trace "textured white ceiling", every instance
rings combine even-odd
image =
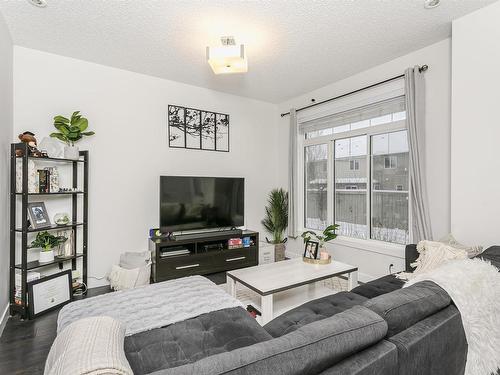
[[[1,0],[0,8],[11,31],[15,44],[129,70],[235,94],[277,103],[333,82],[392,59],[450,36],[452,20],[490,3],[495,0],[443,0],[438,9],[424,10],[423,0],[341,0],[319,1],[278,0],[268,1],[203,0],[47,0],[47,8],[36,8],[24,0]],[[214,76],[205,59],[205,46],[219,42],[222,35],[232,35],[247,46],[249,69],[248,74]]]

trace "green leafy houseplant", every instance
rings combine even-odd
[[[42,232],[39,232],[36,237],[31,243],[31,248],[40,248],[44,251],[51,251],[55,247],[64,243],[67,239],[67,237],[61,236],[55,236],[46,231]]]
[[[286,241],[285,232],[288,226],[288,193],[282,189],[273,189],[270,193],[268,199],[268,204],[265,208],[265,217],[261,222],[263,226],[271,235],[271,241],[267,237],[266,239],[268,243],[274,244],[275,261],[280,261],[285,259],[285,243]]]
[[[337,236],[338,235],[334,232],[339,228],[339,225],[335,224],[327,226],[320,234],[318,234],[313,231],[308,231],[304,232],[301,236],[304,240],[304,243],[306,243],[312,239],[314,239],[318,242],[320,247],[323,247],[325,243],[336,238]]]
[[[270,240],[266,239],[269,243],[276,244],[285,242],[284,234],[288,226],[288,193],[282,189],[273,189],[270,193],[268,199],[268,204],[265,208],[265,217],[261,222],[267,232],[271,233],[272,239]]]
[[[60,132],[54,132],[49,135],[62,141],[70,146],[74,146],[74,144],[85,136],[91,136],[96,133],[92,131],[84,132],[88,127],[88,120],[80,115],[80,111],[74,111],[70,119],[60,115],[54,117],[54,127]]]

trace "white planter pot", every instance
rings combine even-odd
[[[79,158],[79,148],[76,146],[65,146],[64,149],[64,158],[74,160],[78,160]]]
[[[42,263],[52,262],[54,259],[54,251],[52,250],[48,251],[40,251],[39,262]]]

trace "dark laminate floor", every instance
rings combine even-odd
[[[45,361],[56,334],[57,319],[58,311],[53,311],[34,320],[28,320],[22,321],[17,317],[10,317],[7,322],[1,337],[0,338],[0,374],[43,374]],[[89,290],[87,297],[93,296],[106,293],[110,291],[109,286],[94,288]]]

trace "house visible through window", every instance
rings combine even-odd
[[[357,160],[350,160],[350,170],[359,170],[359,161]]]
[[[404,95],[392,99],[300,124],[303,136],[304,164],[304,220],[303,225],[305,229],[323,229],[327,224],[335,223],[340,225],[338,235],[364,239],[371,239],[403,244],[409,241],[409,201],[408,196],[409,174],[409,155],[405,120]]]
[[[387,169],[393,169],[397,168],[397,158],[394,156],[386,156],[384,159],[384,168]]]

